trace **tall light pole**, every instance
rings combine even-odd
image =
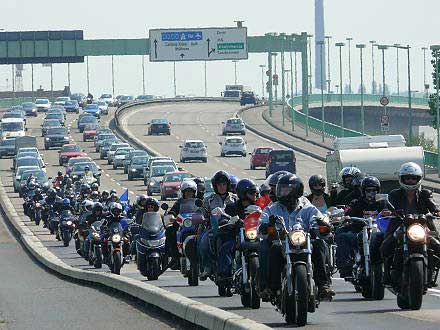
[[[298,93],[298,78],[297,61],[297,52],[295,52],[294,57],[294,69],[295,73],[294,71],[295,79],[295,94],[297,97]]]
[[[31,80],[32,96],[32,101],[35,102],[34,84],[34,67],[32,63],[31,65]]]
[[[207,61],[204,61],[204,96],[207,97]]]
[[[174,97],[178,96],[177,95],[176,77],[176,63],[174,60],[173,65],[173,77],[174,93]]]
[[[274,75],[277,75],[277,59],[278,53],[272,53],[273,58],[274,56],[274,60],[273,67]],[[278,100],[278,85],[274,85],[274,97],[276,103]]]
[[[311,52],[312,47],[311,47],[313,35],[307,35],[308,41],[309,55],[308,53],[309,59],[309,94],[311,94],[313,93],[312,86],[312,50]]]
[[[410,47],[408,44],[405,48],[405,46],[399,46],[400,50],[401,49],[407,50],[407,64],[408,84],[408,111],[409,115],[408,128],[409,135],[408,142],[411,147],[412,144],[412,137],[413,133],[412,126],[412,112],[413,112],[412,108],[412,104],[411,83],[411,77],[410,56]]]
[[[346,46],[345,45],[344,43],[336,43],[335,46],[339,48],[339,67],[340,83],[339,88],[340,86],[339,92],[340,90],[340,114],[341,134],[343,138],[344,136],[344,116],[343,97],[343,79],[342,60],[342,47]]]
[[[112,54],[111,59],[111,67],[112,83],[112,95],[114,99],[115,97],[115,83],[114,66],[114,57]]]
[[[86,75],[87,81],[87,89],[89,95],[90,93],[90,87],[89,70],[89,58],[90,57],[86,56],[86,71],[87,77]]]
[[[282,121],[283,127],[285,124],[285,116],[284,112],[285,108],[285,70],[284,55],[284,51],[286,36],[283,32],[281,35],[280,33],[281,43],[281,70],[282,92],[282,96],[281,101],[282,99]]]
[[[331,92],[331,79],[330,62],[330,39],[333,37],[329,36],[325,36],[325,38],[327,41],[327,79],[328,89],[327,93],[330,94]]]
[[[266,65],[262,64],[258,66],[261,68],[261,81],[262,93],[262,97],[265,98],[265,93],[264,74],[265,76],[264,70],[266,67]]]
[[[387,45],[377,45],[378,49],[382,51],[382,96],[386,96],[386,88],[385,71],[385,50],[389,49]],[[384,106],[384,115],[388,114],[387,113],[387,108],[388,107]]]
[[[15,89],[15,66],[13,63],[11,68],[12,88],[13,94],[14,106],[15,104],[15,100],[16,96]]]
[[[145,76],[145,57],[146,56],[142,55],[142,87],[143,93],[141,94],[146,95],[146,91]]]
[[[375,74],[375,66],[374,49],[375,44],[376,46],[376,41],[372,40],[368,42],[371,44],[371,50],[372,68],[372,87],[371,92],[372,94],[376,94],[377,93],[376,89]]]
[[[348,57],[349,65],[348,69],[349,77],[349,94],[352,94],[352,79],[351,56],[351,41],[354,39],[351,37],[345,39],[348,41]]]
[[[324,68],[323,70],[324,65],[325,65],[323,56],[324,50],[324,41],[317,41],[317,45],[319,45],[320,53],[321,64],[320,67],[320,75],[321,79],[320,83],[321,87],[321,122],[322,126],[321,131],[322,129],[322,142],[326,141],[325,140],[325,117],[324,112],[325,114],[324,101],[324,87],[323,89],[324,83]]]
[[[234,60],[232,61],[234,64],[234,84],[237,85],[237,66],[238,60]]]
[[[423,82],[425,94],[426,99],[428,96],[428,90],[429,88],[427,84],[426,77],[426,51],[429,49],[426,47],[422,47],[423,53]]]
[[[53,84],[53,62],[50,66],[50,75],[51,79],[50,77],[51,83],[51,95],[50,93],[52,100],[53,98],[53,89],[54,91]]]
[[[68,81],[69,91],[71,88],[71,76],[70,63],[67,64],[68,72]]]
[[[361,86],[360,84],[361,92],[361,129],[362,135],[365,135],[365,118],[364,99],[364,88],[363,69],[363,49],[367,46],[364,44],[357,44],[356,46],[360,51],[360,72]]]
[[[400,78],[399,61],[399,49],[401,45],[399,44],[395,44],[393,45],[396,49],[396,64],[397,82],[396,80],[397,86],[397,95],[400,96]]]

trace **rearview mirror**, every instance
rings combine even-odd
[[[165,211],[168,210],[169,207],[167,203],[162,203],[161,208],[161,209]]]
[[[222,142],[219,142],[219,145],[222,145]]]
[[[389,195],[387,194],[376,194],[376,201],[384,201],[388,202],[389,200]]]

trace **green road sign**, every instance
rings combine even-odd
[[[217,44],[218,51],[225,50],[239,50],[244,49],[245,46],[244,43],[221,43]]]

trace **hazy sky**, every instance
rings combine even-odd
[[[303,31],[314,33],[314,0],[246,1],[222,0],[218,1],[187,0],[183,1],[113,0],[0,0],[0,28],[11,31],[30,30],[82,29],[86,39],[113,38],[147,38],[147,29],[152,28],[229,26],[237,19],[244,20],[250,36],[273,32],[299,33]],[[423,60],[421,47],[440,43],[438,14],[440,10],[440,0],[371,0],[367,1],[353,0],[325,0],[326,34],[334,37],[333,42],[344,41],[346,37],[354,37],[354,43],[366,43],[373,39],[384,44],[402,43],[412,45],[412,72],[413,90],[423,88]],[[116,57],[116,93],[140,94],[142,90],[141,57],[137,56]],[[204,95],[203,63],[177,63],[177,90],[179,94],[190,94]],[[149,63],[147,57],[147,93],[171,96],[173,92],[172,63]],[[90,57],[90,73],[91,89],[94,94],[111,91],[111,69],[109,57]],[[234,67],[232,62],[208,62],[208,95],[219,95],[225,84],[234,83]],[[238,82],[250,86],[261,95],[261,72],[258,64],[266,64],[266,55],[250,54],[249,60],[238,63]],[[85,64],[72,64],[72,91],[86,91],[86,75]],[[395,49],[387,50],[386,61],[387,82],[394,90],[396,85]],[[35,65],[35,85],[50,89],[50,69]],[[57,90],[67,84],[67,64],[56,64],[54,68],[54,85]],[[358,53],[353,47],[353,89],[357,91],[359,72]],[[338,78],[336,50],[333,43],[331,48],[332,86],[336,84],[335,78]],[[0,70],[0,90],[6,89],[6,78],[10,78],[10,67],[2,66]],[[402,50],[401,68],[401,90],[406,90],[406,59]],[[371,56],[369,51],[365,56],[366,66],[365,79],[371,83]],[[25,89],[30,89],[30,67],[26,66],[24,82]],[[376,62],[377,81],[382,70],[377,51]],[[343,61],[348,61],[348,53],[345,49]],[[428,56],[426,68],[430,68]],[[345,64],[344,75],[348,75]]]

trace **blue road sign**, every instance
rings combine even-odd
[[[203,40],[203,35],[202,31],[184,31],[180,32],[163,32],[161,33],[162,41],[198,41]]]

